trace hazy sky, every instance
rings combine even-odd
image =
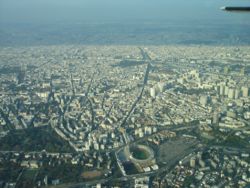
[[[249,2],[244,0],[240,1],[236,0],[229,1],[225,0],[0,0],[0,22],[11,23],[45,23],[68,22],[72,23],[83,22],[105,22],[109,21],[113,22],[126,21],[131,22],[141,20],[145,21],[176,20],[188,21],[189,20],[228,20],[239,19],[243,21],[249,20],[250,16],[245,14],[230,14],[219,10],[220,6],[232,4],[237,5],[248,4]]]

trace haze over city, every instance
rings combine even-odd
[[[250,26],[250,14],[246,11],[228,11],[222,6],[244,7],[249,6],[250,1],[230,0],[99,0],[0,0],[0,188],[76,188],[80,187],[101,188],[142,188],[186,188],[207,187],[246,188],[250,186]]]
[[[248,1],[227,1],[223,0],[219,1],[215,0],[204,1],[194,0],[187,1],[179,0],[175,1],[167,0],[150,1],[140,0],[133,1],[111,0],[102,1],[94,0],[77,0],[71,1],[61,0],[45,1],[39,0],[34,1],[30,0],[0,0],[0,45],[24,45],[69,44],[218,44],[249,44],[250,20],[249,14],[229,14],[219,10],[221,6],[230,5],[247,5]]]

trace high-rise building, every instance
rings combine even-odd
[[[225,86],[224,95],[227,96],[228,96],[229,88],[228,86]]]
[[[220,95],[222,95],[222,97],[225,93],[225,86],[221,84],[220,87]]]
[[[44,183],[46,187],[48,184],[48,177],[47,174],[44,178]]]
[[[242,87],[242,96],[244,97],[248,97],[249,93],[249,88],[247,87]]]
[[[202,106],[206,106],[208,102],[208,96],[201,96],[200,99],[200,103]]]
[[[196,164],[196,161],[194,157],[193,156],[190,160],[190,167],[194,168]]]
[[[235,89],[235,99],[238,99],[240,96],[240,91],[237,87],[237,89]]]
[[[228,98],[233,99],[234,99],[235,95],[235,90],[233,88],[229,88],[228,91]]]
[[[157,97],[156,96],[156,91],[154,87],[150,88],[150,96],[153,98]]]

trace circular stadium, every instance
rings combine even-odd
[[[145,145],[133,145],[129,147],[127,147],[127,152],[125,153],[128,153],[129,157],[130,160],[137,163],[144,164],[142,163],[147,163],[152,160],[154,159],[154,151],[149,147]]]

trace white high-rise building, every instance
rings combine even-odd
[[[249,88],[247,87],[242,87],[242,96],[244,97],[248,97],[249,93]]]
[[[240,96],[240,90],[239,89],[235,89],[235,99],[238,99]]]
[[[228,93],[228,98],[233,99],[234,99],[235,95],[235,90],[233,88],[229,88]]]
[[[154,87],[150,88],[150,96],[153,98],[157,97],[156,96],[156,91]]]
[[[190,167],[194,168],[196,163],[196,160],[193,156],[190,160]]]

